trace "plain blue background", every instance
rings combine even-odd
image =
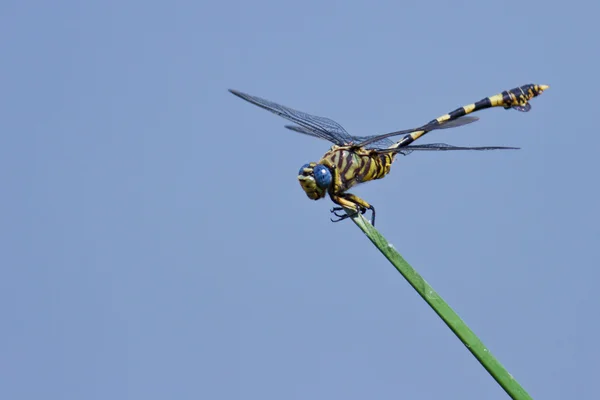
[[[353,224],[329,222],[331,200],[309,201],[295,178],[301,164],[318,160],[330,144],[282,129],[286,121],[230,95],[226,89],[234,88],[340,122],[353,135],[368,135],[413,127],[470,102],[527,83],[549,84],[552,88],[533,101],[531,113],[491,109],[477,114],[482,120],[468,127],[431,133],[419,143],[442,142],[458,145],[503,145],[523,147],[517,152],[420,153],[398,158],[389,177],[353,190],[378,207],[377,227],[451,305],[534,399],[598,398],[598,251],[600,246],[598,171],[598,4],[593,2],[474,2],[260,1],[210,2],[184,1],[22,2],[5,0],[0,7],[0,180],[2,188],[0,219],[0,398],[5,399],[506,399],[507,395]]]

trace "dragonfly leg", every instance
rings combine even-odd
[[[334,207],[329,211],[339,218],[337,220],[331,219],[332,222],[338,222],[360,213],[363,214],[368,210],[372,211],[371,223],[374,227],[375,217],[375,208],[371,205],[359,197],[349,193],[344,193],[339,196],[330,196],[335,203],[340,205],[342,207]],[[345,213],[345,209],[352,209],[356,211],[350,215]]]
[[[330,212],[339,218],[336,220],[332,220],[332,222],[337,222],[345,219],[349,217],[349,215],[345,213],[345,209],[342,207],[335,207],[330,210]],[[351,215],[355,215],[356,214],[360,211],[361,215],[365,213],[367,209],[360,207],[359,206],[359,210],[354,211]]]

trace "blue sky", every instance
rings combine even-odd
[[[531,113],[494,109],[481,112],[477,124],[428,134],[419,143],[518,146],[515,152],[413,154],[397,159],[389,176],[353,191],[378,207],[377,227],[458,313],[535,399],[597,398],[598,323],[597,310],[599,219],[597,104],[599,61],[597,51],[599,5],[592,2],[379,2],[166,2],[7,2],[0,7],[0,174],[3,190],[0,218],[0,397],[7,399],[365,399],[504,399],[508,397],[463,346],[351,222],[330,224],[330,200],[308,201],[295,177],[301,164],[319,159],[329,144],[282,129],[286,121],[230,95],[226,89],[237,89],[340,122],[352,135],[367,135],[414,127],[462,105],[526,83],[550,84],[551,88],[533,101]]]

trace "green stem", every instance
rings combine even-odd
[[[531,399],[529,395],[491,353],[458,315],[433,289],[403,258],[379,232],[359,214],[352,215],[352,211],[346,210],[348,214],[356,224],[391,263],[455,334],[512,399],[524,400]]]

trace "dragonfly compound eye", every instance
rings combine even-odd
[[[331,173],[328,168],[321,164],[315,166],[313,170],[314,178],[318,187],[324,189],[329,187],[331,183],[332,179]]]
[[[304,175],[304,170],[305,168],[309,168],[310,166],[310,164],[306,163],[308,164],[304,164],[299,170],[298,175]]]

